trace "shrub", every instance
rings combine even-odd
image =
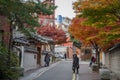
[[[19,76],[19,71],[15,68],[18,67],[19,67],[18,62],[18,56],[14,53],[9,53],[7,49],[4,47],[0,45],[0,79],[4,80],[5,79],[12,80],[16,80]]]

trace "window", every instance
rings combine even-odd
[[[85,49],[85,54],[87,54],[91,53],[91,50],[89,49]]]
[[[0,44],[3,44],[3,30],[0,30]]]

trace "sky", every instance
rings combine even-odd
[[[63,17],[67,17],[71,19],[76,16],[75,15],[75,14],[73,9],[71,8],[73,7],[72,4],[74,1],[77,1],[75,0],[55,0],[55,5],[58,6],[56,10],[55,11],[55,17],[56,19],[58,15],[62,15]]]

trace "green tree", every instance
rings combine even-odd
[[[74,27],[70,29],[72,33],[73,36],[78,39],[81,40],[85,41],[84,44],[85,42],[86,44],[86,40],[92,42],[88,44],[93,44],[92,46],[96,48],[96,53],[99,53],[99,50],[103,50],[103,51],[107,50],[112,46],[120,41],[120,24],[119,26],[120,22],[120,3],[119,5],[120,1],[118,0],[79,0],[72,4],[75,6],[73,7],[75,11],[77,14],[76,16],[80,18],[81,20],[81,18],[85,18],[84,22],[80,23],[80,21],[78,22],[74,22],[73,20],[73,24],[75,24],[71,26]],[[100,31],[95,32],[94,28],[96,28]],[[87,38],[86,35],[79,35],[84,33],[87,34]],[[81,32],[79,31],[82,30]],[[91,31],[90,33],[88,32]],[[93,35],[91,34],[94,33]],[[77,25],[77,29],[76,27]],[[81,27],[82,26],[84,27]]]
[[[108,45],[108,43],[112,44],[111,46],[120,41],[120,24],[119,26],[120,20],[120,3],[119,5],[120,1],[118,0],[87,0],[81,1],[80,0],[76,1],[73,5],[74,5],[74,9],[77,14],[77,16],[86,18],[86,22],[85,20],[84,25],[88,25],[98,27],[103,29],[101,29],[102,31],[96,36],[99,37],[104,36],[104,39],[99,40],[99,43],[107,43]],[[105,46],[107,44],[103,45]],[[108,46],[107,48],[109,48]]]
[[[18,75],[15,75],[18,73],[17,70],[13,71],[12,67],[17,67],[18,65],[17,66],[17,62],[16,58],[17,59],[14,55],[10,49],[11,48],[13,44],[12,43],[12,29],[14,26],[18,26],[22,32],[23,31],[25,34],[26,32],[29,33],[30,31],[34,31],[34,27],[40,26],[40,24],[38,22],[38,15],[41,14],[45,14],[49,15],[53,14],[56,7],[57,6],[52,5],[52,4],[50,5],[44,4],[38,0],[36,1],[38,2],[34,2],[34,0],[31,0],[24,2],[21,0],[0,0],[0,15],[3,16],[7,17],[8,20],[10,25],[10,41],[9,39],[10,44],[9,45],[9,49],[5,49],[4,47],[0,45],[0,74],[1,72],[0,76],[3,75],[2,77],[4,78],[6,77],[12,80],[18,77]],[[26,27],[30,26],[29,27],[29,28]]]
[[[54,10],[55,10],[56,6],[52,5],[49,5],[49,8],[47,4],[43,4],[39,1],[40,2],[35,2],[31,1],[23,2],[20,0],[1,0],[0,3],[0,15],[5,15],[3,16],[9,17],[7,18],[11,21],[9,22],[16,22],[19,27],[23,26],[25,23],[29,25],[30,26],[35,26],[33,27],[40,26],[37,19],[37,17],[38,19],[37,14],[42,14],[40,13],[45,14],[49,14],[47,15],[53,14]]]
[[[19,75],[19,70],[16,68],[16,71],[15,68],[16,67],[18,67],[19,66],[18,63],[18,58],[16,54],[14,53],[11,54],[11,61],[10,65],[11,63],[11,67],[8,66],[9,62],[8,64],[8,58],[9,60],[8,56],[9,58],[8,51],[5,47],[4,48],[1,44],[0,47],[0,79],[5,80],[3,79],[15,80],[19,77],[20,73]]]
[[[100,48],[97,41],[101,38],[97,38],[98,33],[99,35],[100,29],[97,28],[92,26],[86,26],[82,24],[86,19],[82,18],[75,17],[72,21],[71,27],[70,25],[68,32],[69,31],[74,38],[75,39],[76,39],[82,42],[83,45],[81,46],[91,46],[92,44],[92,46],[96,51],[96,52],[97,63],[101,63],[99,61],[99,55],[100,51],[99,50]],[[97,65],[100,66],[100,64]]]

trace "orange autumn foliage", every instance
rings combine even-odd
[[[80,40],[86,47],[86,45],[90,45],[91,44],[90,41],[94,42],[99,45],[100,48],[104,51],[105,51],[109,48],[116,43],[120,41],[120,38],[115,38],[117,39],[111,40],[108,44],[109,39],[108,38],[109,33],[110,34],[114,27],[110,26],[108,26],[101,28],[97,28],[93,26],[86,26],[82,24],[86,19],[82,18],[77,18],[77,17],[73,19],[72,22],[71,26],[69,28],[69,33],[73,36],[74,36],[75,39]],[[116,34],[117,36],[118,31]],[[115,32],[114,33],[115,35]]]
[[[99,30],[98,28],[91,26],[86,26],[82,24],[86,19],[82,18],[74,18],[72,21],[72,23],[70,27],[69,26],[69,31],[72,36],[74,36],[75,39],[82,41],[83,44],[88,45],[89,43],[89,42],[88,38],[93,37],[94,37],[98,34]],[[94,38],[94,40],[95,40],[95,39]]]
[[[95,26],[100,28],[99,29],[96,35],[94,36],[92,36],[80,35],[77,31],[73,32],[73,33],[78,40],[78,34],[80,38],[82,36],[84,37],[88,37],[87,38],[83,38],[84,41],[88,40],[87,41],[91,40],[98,44],[100,48],[103,48],[101,49],[106,50],[112,46],[114,46],[114,44],[116,44],[120,42],[120,13],[117,12],[120,10],[120,0],[77,0],[77,1],[73,3],[74,9],[77,14],[76,16],[79,16],[79,18],[83,17],[87,19],[85,22],[84,20],[84,22],[89,29],[90,26],[92,30],[93,27],[91,26]],[[82,30],[86,31],[85,29]],[[74,25],[75,27],[75,22]],[[79,28],[75,28],[78,29],[79,29]],[[87,33],[90,31],[86,32]],[[81,28],[83,27],[79,27]],[[76,34],[74,33],[76,32]],[[81,39],[82,41],[82,38]]]

